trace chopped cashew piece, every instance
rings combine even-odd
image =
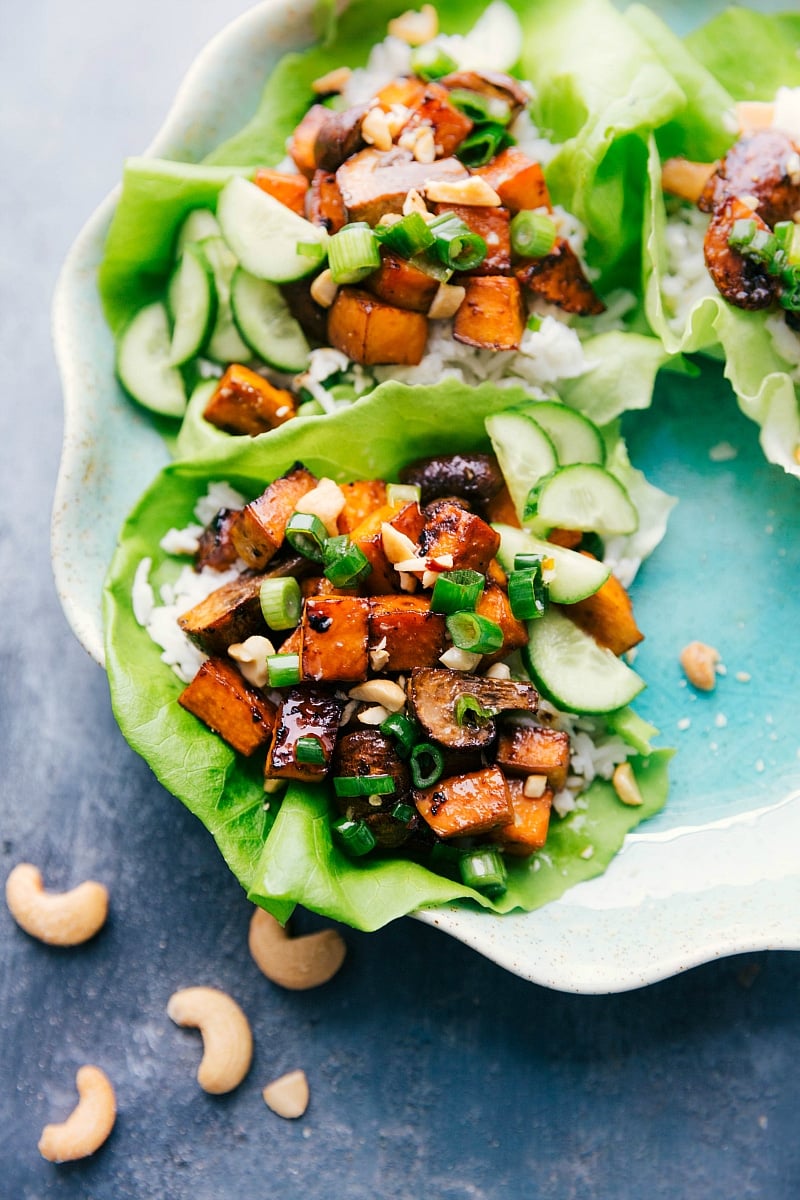
[[[358,713],[357,718],[360,723],[370,726],[379,726],[391,715],[389,710],[384,705],[379,704],[362,711]]]
[[[631,764],[627,761],[617,765],[613,773],[612,782],[615,791],[619,799],[625,804],[632,807],[637,807],[642,805],[644,801],[632,768]]]
[[[311,282],[310,293],[313,300],[322,307],[327,308],[332,306],[338,292],[338,286],[334,281],[330,269],[326,268]]]
[[[387,151],[391,149],[393,144],[393,138],[388,117],[382,108],[377,106],[369,110],[362,122],[361,131],[364,141],[375,146],[380,151]]]
[[[538,798],[542,796],[547,788],[547,775],[528,775],[523,788],[523,793],[526,798]]]
[[[389,562],[393,564],[414,558],[416,553],[416,545],[409,537],[396,529],[389,522],[383,522],[381,528],[382,548]]]
[[[773,102],[754,101],[740,101],[735,106],[735,111],[740,133],[751,133],[770,128],[773,124],[775,112],[775,106]]]
[[[348,694],[351,699],[378,704],[392,712],[400,711],[406,704],[406,694],[403,688],[393,681],[388,679],[372,679],[351,689]]]
[[[680,655],[680,663],[688,680],[695,688],[705,691],[710,691],[715,688],[717,675],[717,665],[720,660],[720,654],[715,648],[699,641],[695,641],[688,644],[682,651]]]
[[[288,1119],[300,1118],[306,1111],[309,1101],[309,1089],[306,1074],[299,1069],[284,1075],[265,1086],[262,1091],[263,1098],[268,1107],[279,1116]]]
[[[447,651],[440,656],[439,661],[445,666],[453,670],[465,672],[470,672],[475,670],[481,661],[482,655],[477,653],[451,646]]]
[[[463,302],[466,295],[466,290],[463,286],[440,283],[427,314],[430,319],[435,320],[448,319],[454,316]]]
[[[406,195],[403,205],[403,215],[408,216],[415,212],[421,215],[428,215],[428,209],[422,196],[416,189],[412,188]]]
[[[181,990],[171,995],[167,1008],[168,1015],[178,1025],[198,1028],[202,1034],[204,1051],[197,1073],[197,1081],[207,1093],[220,1094],[230,1092],[242,1082],[250,1067],[253,1050],[252,1034],[247,1018],[235,1000],[226,993],[213,987],[197,986]]]
[[[436,156],[435,138],[432,127],[428,125],[420,125],[401,134],[398,140],[398,146],[410,152],[418,162],[426,164],[434,163]]]
[[[420,11],[409,10],[388,22],[388,32],[391,36],[403,41],[412,46],[420,45],[433,39],[438,34],[438,12],[432,4],[424,4]]]
[[[263,909],[256,908],[251,919],[248,942],[251,955],[262,973],[274,983],[291,990],[305,990],[325,984],[339,971],[346,954],[346,945],[338,932],[332,928],[292,939],[287,930],[273,917]]]
[[[343,92],[350,80],[352,72],[349,67],[343,66],[335,69],[312,81],[312,90],[318,95],[329,95]]]
[[[485,673],[487,678],[506,680],[510,680],[512,676],[510,667],[506,663],[498,662],[491,665]]]
[[[55,1163],[73,1161],[92,1155],[107,1140],[114,1126],[116,1115],[116,1101],[113,1087],[105,1073],[98,1066],[86,1065],[77,1070],[76,1083],[79,1099],[77,1105],[63,1123],[45,1125],[38,1143],[38,1148],[43,1158]]]
[[[474,175],[464,180],[456,181],[434,180],[426,181],[424,189],[427,200],[439,203],[449,203],[472,206],[500,207],[502,203],[500,197],[487,181],[480,176]]]
[[[71,890],[59,893],[46,891],[39,868],[29,863],[20,863],[12,869],[6,881],[6,902],[12,917],[25,932],[47,944],[64,947],[82,944],[94,936],[105,923],[108,910],[108,891],[104,885],[95,881],[86,881]]]
[[[323,477],[315,487],[298,499],[295,505],[295,511],[302,513],[316,515],[324,524],[328,533],[332,537],[337,535],[338,531],[337,519],[345,506],[346,500],[341,488],[331,479]]]
[[[228,648],[228,654],[238,663],[240,672],[249,683],[258,688],[264,688],[268,682],[267,657],[276,653],[270,640],[261,635],[251,635],[242,643],[231,644]]]

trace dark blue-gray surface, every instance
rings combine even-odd
[[[76,644],[57,606],[48,560],[48,523],[60,441],[60,395],[49,342],[48,309],[59,263],[83,219],[117,178],[122,154],[140,150],[154,131],[184,70],[207,37],[240,7],[238,0],[211,0],[190,10],[174,3],[35,0],[7,11],[0,53],[0,347],[3,366],[0,438],[0,604],[6,633],[0,646],[0,874],[23,858],[40,864],[53,886],[68,886],[90,875],[110,884],[112,919],[94,943],[76,951],[56,952],[28,939],[0,906],[0,1199],[211,1199],[239,1194],[295,1200],[502,1200],[507,1197],[723,1200],[742,1197],[794,1200],[800,1187],[796,1115],[800,1106],[800,956],[764,953],[713,963],[643,991],[610,998],[553,994],[512,977],[429,928],[407,920],[373,936],[345,932],[350,952],[341,974],[324,989],[303,994],[283,992],[261,977],[245,949],[249,907],[202,828],[160,788],[116,732],[103,675]],[[217,984],[236,994],[253,1021],[257,1053],[248,1081],[229,1098],[207,1098],[194,1083],[200,1041],[169,1023],[164,1008],[172,989],[199,981]],[[121,1114],[111,1140],[93,1161],[59,1168],[42,1161],[35,1146],[42,1126],[72,1107],[75,1069],[87,1060],[102,1064],[116,1084]],[[281,1122],[260,1100],[263,1083],[296,1066],[306,1069],[313,1095],[307,1115],[297,1123]],[[320,924],[304,916],[300,930]]]

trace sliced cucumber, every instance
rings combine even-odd
[[[484,423],[518,515],[522,520],[529,491],[557,467],[557,457],[552,441],[540,426],[521,412],[506,411],[489,416]]]
[[[231,285],[231,305],[234,318],[239,332],[252,351],[266,363],[283,372],[300,372],[308,366],[310,347],[301,327],[292,315],[278,287],[266,280],[259,279],[240,267],[234,273]]]
[[[217,298],[217,313],[215,325],[206,349],[208,357],[222,364],[249,362],[252,356],[250,349],[241,337],[235,324],[230,299],[232,278],[239,264],[222,236],[205,240],[201,245],[213,272]]]
[[[241,176],[236,176],[225,185],[219,197],[217,215],[225,240],[244,268],[257,277],[276,283],[286,282],[303,277],[318,267],[325,257],[326,231],[301,217],[286,206]]]
[[[559,708],[570,712],[594,714],[611,712],[627,706],[645,686],[644,680],[609,650],[601,646],[558,609],[551,608],[539,619],[529,623],[529,643],[523,650],[523,659],[530,676],[546,697]]]
[[[497,556],[503,569],[508,572],[514,569],[515,555],[525,553],[540,553],[552,559],[554,564],[552,576],[548,583],[549,597],[556,603],[568,604],[577,602],[597,592],[610,575],[610,569],[597,559],[588,557],[566,548],[554,545],[523,530],[502,524],[494,524],[494,528],[501,536],[501,544]]]
[[[631,534],[637,530],[639,522],[638,513],[626,490],[616,477],[597,464],[572,464],[558,469],[541,482],[536,495],[532,526],[537,530],[554,527],[595,532],[601,537]]]
[[[171,341],[168,315],[165,305],[160,302],[154,302],[139,310],[122,332],[117,343],[116,369],[120,382],[133,399],[152,411],[169,417],[182,417],[187,407],[186,389],[180,370],[171,363]]]
[[[605,462],[605,444],[599,429],[591,420],[578,411],[558,401],[540,401],[525,406],[519,410],[534,420],[550,438],[555,448],[559,466],[575,463],[594,463],[602,466]]]
[[[180,229],[176,240],[175,257],[179,258],[190,243],[198,243],[212,237],[221,237],[221,228],[213,213],[210,209],[201,208],[192,210],[185,219]]]
[[[173,323],[170,358],[174,366],[182,365],[201,352],[212,333],[217,313],[217,296],[213,272],[202,247],[188,242],[170,279],[167,290],[167,307]]]

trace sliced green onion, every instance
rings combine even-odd
[[[375,232],[382,244],[402,257],[409,259],[415,254],[428,249],[434,244],[434,236],[430,231],[428,224],[420,212],[411,212],[395,223],[377,227]]]
[[[328,532],[322,520],[314,514],[294,512],[291,516],[286,526],[285,533],[286,539],[297,552],[305,557],[317,562],[323,562],[325,543],[328,539]]]
[[[437,841],[432,848],[429,861],[430,869],[438,874],[454,878],[460,878],[460,860],[463,852],[456,847],[443,841]]]
[[[421,499],[421,486],[410,484],[389,483],[386,489],[386,504],[393,506],[410,503],[419,503]]]
[[[516,554],[514,558],[514,571],[520,571],[530,569],[542,568],[546,556],[540,552],[522,552]]]
[[[477,697],[469,693],[459,697],[454,707],[455,720],[459,726],[468,725],[475,726],[480,725],[492,719],[495,714],[493,710],[483,706]]]
[[[350,798],[373,795],[385,795],[390,794],[396,790],[396,781],[392,775],[384,774],[370,775],[340,776],[333,778],[334,789],[337,796],[345,798]]]
[[[539,258],[551,252],[557,237],[557,229],[553,220],[545,214],[523,209],[511,219],[510,226],[511,245],[515,253],[526,258]]]
[[[416,814],[415,808],[410,805],[400,801],[392,810],[391,814],[392,818],[400,822],[406,826],[412,821]]]
[[[338,535],[332,538],[328,538],[323,547],[324,575],[336,587],[354,586],[363,580],[372,570],[371,564],[361,549],[346,535]]]
[[[424,789],[436,783],[441,776],[444,768],[444,758],[442,752],[430,742],[417,743],[411,752],[409,764],[414,787],[418,789]]]
[[[800,311],[800,268],[794,267],[787,267],[781,273],[782,289],[779,299],[780,305],[787,311],[796,312]]]
[[[766,265],[773,263],[778,252],[782,250],[781,244],[772,231],[758,226],[754,219],[741,218],[734,221],[728,240],[728,245],[732,248],[738,250],[749,258]]]
[[[421,738],[421,729],[417,722],[405,715],[398,713],[393,713],[382,722],[379,728],[384,735],[393,737],[397,743],[396,749],[401,758],[407,758],[416,744]]]
[[[485,165],[501,151],[514,141],[502,124],[492,123],[478,126],[463,139],[455,153],[459,159],[467,166],[474,167]]]
[[[447,266],[437,257],[433,249],[427,252],[414,256],[413,263],[418,269],[441,283],[447,283],[453,275],[453,269]]]
[[[282,630],[296,627],[300,618],[302,607],[302,596],[298,581],[293,577],[282,577],[280,578],[268,578],[263,581],[260,588],[260,603],[263,617],[268,627],[274,630]]]
[[[472,232],[463,220],[448,210],[428,225],[436,238],[432,251],[445,266],[464,271],[477,267],[487,255],[487,244],[481,236]]]
[[[455,570],[441,573],[437,576],[432,592],[430,604],[431,611],[446,614],[451,614],[464,610],[473,611],[483,592],[485,585],[485,577],[474,570]]]
[[[503,646],[503,631],[495,622],[474,612],[459,611],[446,617],[446,624],[454,645],[460,649],[480,654],[492,653]]]
[[[298,242],[296,245],[296,251],[298,255],[312,258],[319,261],[320,255],[320,242]]]
[[[413,74],[426,81],[439,78],[452,73],[458,69],[458,63],[434,42],[428,42],[414,49],[411,56],[411,69]]]
[[[279,654],[268,656],[266,662],[270,687],[281,688],[295,685],[301,681],[300,657],[296,654]]]
[[[508,577],[508,598],[513,615],[519,620],[532,620],[544,616],[547,607],[548,589],[542,578],[540,567],[512,571]]]
[[[331,237],[327,246],[329,267],[334,282],[338,284],[357,284],[381,265],[378,241],[372,229],[362,224],[351,224],[345,226]]]
[[[332,823],[332,831],[346,852],[353,857],[359,857],[365,855],[375,848],[376,840],[371,831],[363,820],[352,820],[345,817],[341,817]]]
[[[295,744],[295,759],[297,763],[311,765],[324,765],[326,761],[325,753],[320,739],[314,735],[302,735]]]
[[[754,219],[739,218],[735,220],[728,238],[728,245],[732,248],[740,250],[744,249],[751,241],[756,231],[756,223]]]
[[[535,313],[528,316],[526,324],[526,328],[535,332],[541,328],[542,318]]]
[[[452,105],[476,123],[493,123],[505,126],[509,123],[511,116],[511,106],[500,97],[490,96],[465,88],[451,88],[449,94],[449,99]]]
[[[462,854],[459,864],[461,877],[464,884],[490,897],[503,894],[507,887],[507,871],[501,855],[496,849],[476,849]]]

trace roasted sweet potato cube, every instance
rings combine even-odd
[[[569,735],[565,732],[523,723],[509,723],[500,731],[497,749],[496,764],[512,776],[546,775],[549,787],[557,793],[565,786],[570,760],[570,748]]]
[[[422,554],[434,558],[447,554],[453,555],[453,569],[472,569],[483,574],[500,546],[500,535],[489,525],[475,514],[465,509],[455,501],[445,499],[428,506],[425,511],[425,524],[419,539]]]
[[[259,188],[275,198],[301,216],[305,216],[306,193],[308,189],[308,182],[304,175],[281,172],[265,168],[259,168],[255,173],[254,182]]]
[[[526,315],[520,284],[515,278],[499,275],[463,277],[463,283],[466,288],[466,295],[454,318],[453,335],[455,339],[472,346],[494,350],[511,350],[518,349],[525,329]]]
[[[339,533],[349,533],[358,526],[372,513],[386,503],[386,484],[380,480],[359,480],[339,485],[345,497],[345,505],[338,518]]]
[[[302,652],[303,634],[302,625],[298,625],[295,629],[290,632],[281,645],[279,652],[281,654],[294,654],[301,656]]]
[[[263,494],[245,507],[232,533],[233,540],[240,557],[251,567],[260,567],[266,564],[283,544],[285,537],[285,528],[298,500],[315,486],[318,481],[302,464],[296,464],[287,473],[268,485]]]
[[[302,582],[301,589],[303,597],[324,596],[335,595],[346,596],[359,595],[359,587],[337,587],[323,575],[310,577]]]
[[[198,570],[206,567],[223,572],[236,561],[238,554],[232,539],[232,529],[239,517],[239,510],[221,508],[204,530],[199,540],[198,549],[195,555],[195,565]]]
[[[318,170],[313,175],[307,197],[305,214],[309,221],[324,228],[330,233],[338,232],[347,222],[347,214],[341,192],[337,183],[335,173]]]
[[[697,203],[719,165],[718,163],[698,162],[679,157],[674,157],[663,161],[661,183],[664,191],[677,196],[691,203]]]
[[[357,597],[310,597],[305,602],[302,624],[303,635],[302,658],[302,674],[304,679],[316,681],[358,681],[366,678],[369,667],[368,647],[369,629],[369,600]]]
[[[287,778],[313,782],[320,781],[327,774],[333,754],[342,710],[342,702],[324,691],[303,685],[294,688],[286,695],[277,711],[265,772],[267,778]],[[302,737],[314,738],[322,749],[324,762],[320,763],[297,762],[297,743]]]
[[[341,287],[329,311],[328,322],[328,337],[331,345],[346,354],[351,360],[365,365],[386,364],[418,365],[422,358],[427,340],[428,323],[422,314],[384,303],[362,289]]]
[[[546,787],[541,796],[528,798],[524,794],[524,782],[519,779],[507,779],[512,815],[512,819],[508,824],[498,827],[490,832],[490,840],[500,845],[506,853],[516,856],[526,857],[544,846],[547,838],[554,791]]]
[[[609,649],[616,655],[621,655],[642,641],[644,636],[637,626],[630,597],[620,582],[612,573],[597,592],[583,600],[564,607],[564,612],[601,645]]]
[[[605,305],[595,292],[585,275],[582,264],[566,239],[558,237],[553,252],[536,259],[526,260],[515,267],[514,273],[517,278],[528,290],[568,312],[586,316],[599,314],[605,310]]]
[[[471,231],[484,239],[487,246],[487,253],[482,263],[470,271],[470,275],[496,275],[511,272],[510,212],[506,207],[448,204],[443,202],[434,204],[434,211],[438,214],[451,212],[461,219]]]
[[[374,510],[357,526],[350,531],[351,539],[367,557],[372,569],[364,586],[369,595],[380,595],[398,590],[400,578],[383,550],[382,525],[388,523],[416,543],[423,527],[424,517],[418,505],[413,503],[400,506],[384,505]]]
[[[553,544],[568,549],[576,549],[580,544],[583,538],[583,532],[579,530],[573,530],[556,527],[549,532],[546,539]]]
[[[450,102],[447,89],[436,83],[432,82],[427,85],[413,107],[411,115],[403,128],[403,132],[414,129],[420,126],[429,125],[433,127],[436,158],[442,158],[452,155],[473,127],[473,122]]]
[[[318,166],[315,149],[317,136],[324,123],[328,120],[331,110],[323,105],[312,105],[295,129],[288,146],[288,152],[300,172],[310,180]]]
[[[278,388],[252,370],[240,364],[233,364],[228,367],[206,405],[203,415],[208,422],[228,433],[255,436],[275,428],[296,415],[296,399],[290,391]]]
[[[481,175],[499,195],[503,205],[513,212],[551,207],[550,197],[541,165],[514,147],[509,147],[484,166],[477,169],[477,174]]]
[[[372,598],[370,602],[369,625],[369,647],[376,671],[407,671],[420,666],[435,666],[446,649],[446,631],[445,616],[431,612],[428,598],[404,594]]]
[[[383,87],[376,95],[377,102],[384,111],[389,112],[395,104],[408,108],[414,108],[421,100],[425,91],[425,84],[418,78],[414,76],[399,77]]]
[[[178,698],[180,705],[200,719],[239,753],[249,756],[270,740],[277,709],[263,694],[249,685],[234,666],[223,658],[208,658]]]
[[[381,252],[381,266],[364,280],[364,287],[384,302],[408,310],[421,313],[427,312],[439,286],[438,281],[408,261],[384,248]]]
[[[500,491],[487,502],[486,509],[486,516],[490,523],[509,525],[516,528],[520,528],[520,523],[515,506],[505,483]]]
[[[506,778],[496,766],[475,772],[443,779],[431,787],[423,790],[415,790],[413,794],[417,809],[428,825],[439,837],[446,838],[457,836],[477,835],[509,822],[513,818]]]
[[[527,645],[528,637],[526,625],[515,617],[512,611],[507,594],[503,587],[488,582],[476,607],[476,612],[496,623],[503,632],[503,647],[493,654],[484,656],[483,665],[488,666],[506,657],[515,650]]]
[[[252,634],[266,631],[259,596],[263,574],[245,573],[209,594],[206,598],[178,617],[178,625],[204,653],[211,655],[223,655],[229,645],[242,641]]]

